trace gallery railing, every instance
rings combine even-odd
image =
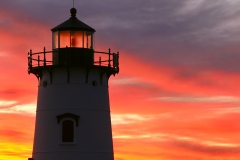
[[[29,53],[28,54],[28,69],[31,73],[32,68],[33,69],[45,67],[54,66],[58,66],[58,64],[54,64],[53,55],[54,54],[58,53],[60,51],[46,51],[45,47],[44,46],[44,51],[42,52],[33,53],[31,49]],[[93,58],[93,62],[92,66],[101,66],[108,67],[108,68],[116,70],[118,73],[119,65],[119,53],[111,53],[111,51],[109,48],[108,52],[104,52],[94,51]]]

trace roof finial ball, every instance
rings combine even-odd
[[[75,8],[71,8],[70,11],[72,17],[76,17],[77,10]]]

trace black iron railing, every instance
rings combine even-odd
[[[45,46],[43,52],[41,52],[33,53],[31,49],[29,53],[28,54],[28,67],[29,71],[30,71],[35,68],[39,68],[53,66],[58,66],[58,64],[54,63],[53,56],[54,58],[53,54],[55,54],[59,52],[58,50],[54,51],[46,51]],[[92,66],[103,66],[111,68],[117,70],[119,69],[119,53],[111,53],[111,51],[109,48],[108,52],[102,52],[94,51],[93,58],[93,62]]]

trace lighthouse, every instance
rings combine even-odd
[[[40,52],[33,52],[31,49],[28,55],[28,73],[36,76],[38,80],[38,91],[35,130],[32,156],[29,160],[114,160],[111,124],[108,85],[108,81],[111,75],[116,75],[119,71],[119,53],[113,53],[110,49],[106,52],[95,51],[94,44],[94,36],[95,30],[91,27],[76,18],[77,9],[73,8],[69,11],[71,15],[69,19],[57,26],[51,29],[52,33],[52,50],[48,52],[45,48]]]

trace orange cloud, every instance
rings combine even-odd
[[[29,158],[31,156],[32,148],[33,135],[35,119],[34,116],[25,115],[19,114],[6,114],[0,113],[0,140],[1,138],[0,145],[0,150],[1,156],[0,154],[0,159],[5,160],[10,159],[17,160],[21,160]]]
[[[133,55],[123,50],[120,53],[120,74],[115,77],[110,77],[110,101],[111,105],[115,156],[115,160],[127,160],[131,159],[144,160],[184,160],[188,159],[217,160],[223,159],[230,160],[236,160],[240,155],[239,121],[240,77],[237,73],[227,73],[215,70],[191,72],[189,68],[171,66],[157,65]],[[27,53],[31,48],[35,51],[42,51],[43,46],[47,44],[47,50],[51,45],[51,36],[50,27],[27,19],[19,19],[18,13],[1,11],[0,18],[5,19],[3,14],[9,14],[10,18],[9,26],[0,29],[1,41],[0,66],[0,123],[0,159],[5,160],[21,160],[30,157],[33,139],[34,125],[34,111],[29,111],[32,106],[36,103],[37,93],[37,79],[33,75],[29,76],[27,73]],[[104,45],[96,49],[102,51],[107,51]]]

